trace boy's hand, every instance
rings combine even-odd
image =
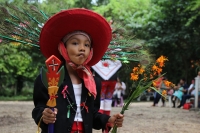
[[[50,108],[45,108],[43,112],[42,111],[43,117],[43,121],[45,124],[54,123],[55,123],[56,119],[56,115],[58,110],[57,111],[57,107],[56,109],[55,107],[53,112]]]
[[[115,125],[118,127],[122,127],[122,125],[124,118],[123,120],[124,116],[125,115],[120,114],[116,114],[112,116],[111,116],[108,121],[109,122],[111,127],[113,127]]]

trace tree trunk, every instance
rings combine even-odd
[[[17,82],[14,86],[14,96],[18,95],[17,94]]]
[[[17,79],[17,85],[16,89],[17,87],[17,92],[18,94],[21,93],[23,86],[24,81],[23,80],[22,76],[18,76]]]

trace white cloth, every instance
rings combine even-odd
[[[120,83],[117,82],[115,86],[115,90],[113,94],[113,96],[117,95],[117,98],[121,98],[121,92],[124,96],[125,92],[126,86],[124,82],[123,81],[121,86]],[[121,88],[123,89],[118,89]]]
[[[188,94],[190,91],[194,86],[194,84],[191,84],[188,89]],[[193,89],[191,93],[191,95],[195,95],[195,89]]]
[[[116,70],[120,70],[118,69],[122,66],[121,61],[117,60],[114,61],[110,60],[100,60],[98,63],[93,66],[92,67],[94,71],[98,74],[105,80],[109,80],[111,77],[112,76],[118,71]]]
[[[83,122],[81,121],[83,121],[81,113],[81,105],[80,107],[81,102],[81,98],[82,88],[82,84],[73,84],[74,93],[77,106],[77,109],[76,114],[74,120],[75,121]]]
[[[100,109],[103,110],[107,111],[111,111],[111,109],[112,99],[103,99],[105,100],[101,100]]]

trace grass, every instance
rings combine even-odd
[[[20,96],[14,96],[10,97],[0,96],[0,101],[32,101],[32,96],[22,96],[18,95]]]

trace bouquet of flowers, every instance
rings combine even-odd
[[[139,64],[138,66],[133,68],[132,70],[133,70],[131,74],[131,78],[130,78],[136,85],[135,89],[131,91],[129,95],[122,108],[120,113],[122,114],[126,113],[125,112],[128,108],[131,102],[136,98],[141,95],[144,91],[148,89],[152,89],[154,90],[164,97],[165,97],[164,92],[163,95],[158,91],[156,87],[157,81],[159,81],[164,74],[161,75],[162,69],[164,67],[165,61],[169,61],[168,60],[165,56],[160,56],[156,61],[155,63],[150,64],[147,66],[146,67]],[[117,133],[117,126],[114,126],[112,130],[112,133]],[[172,84],[171,82],[167,81],[165,81],[165,85],[167,86],[171,86]]]

